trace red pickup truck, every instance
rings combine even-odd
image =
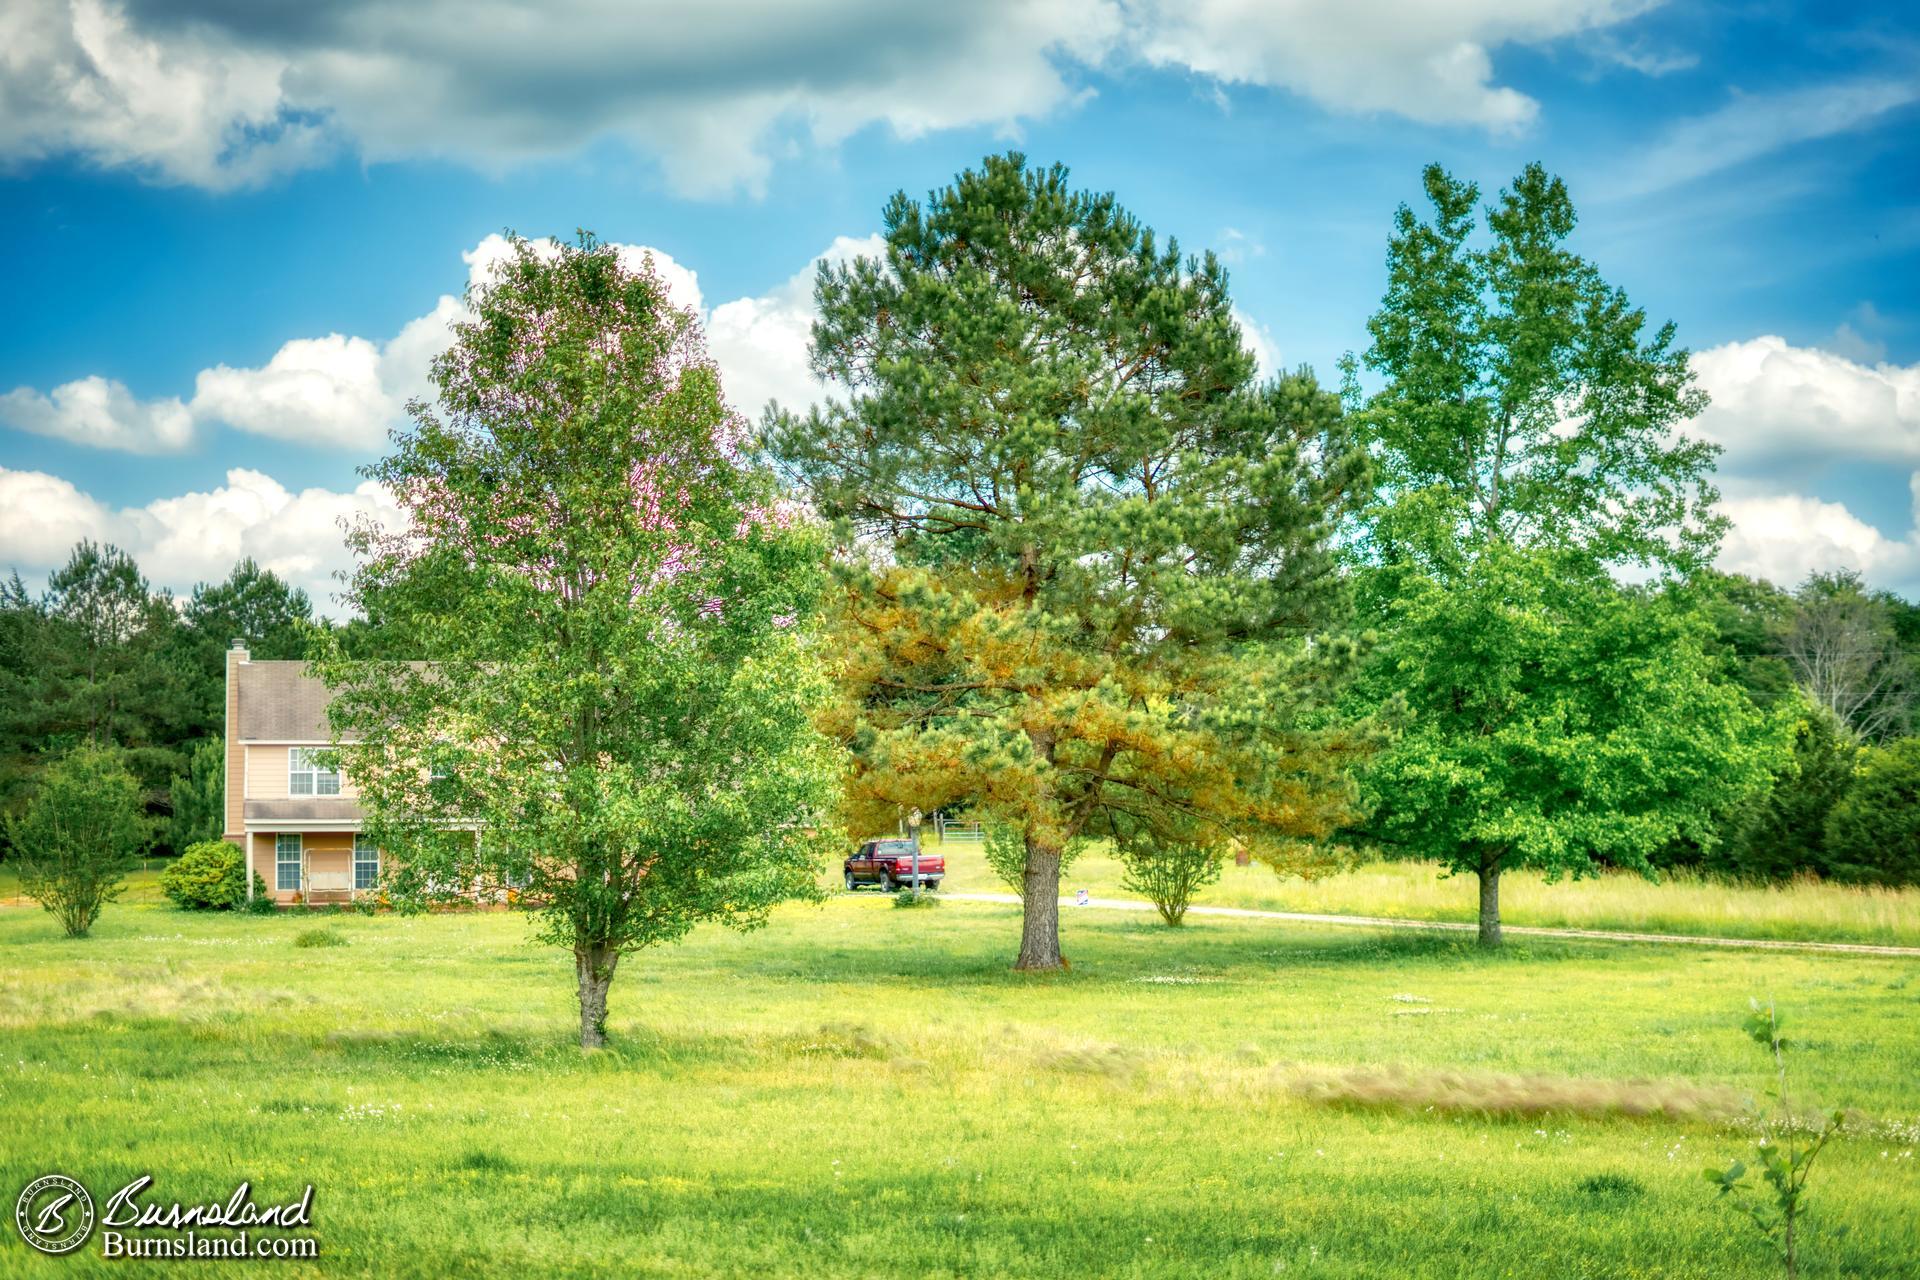
[[[891,892],[900,887],[912,885],[914,873],[914,842],[903,838],[865,841],[844,863],[845,886],[850,891],[860,884],[876,884],[884,891]],[[937,889],[944,874],[944,858],[940,855],[923,850],[919,854],[919,878],[922,889]]]

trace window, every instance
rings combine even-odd
[[[289,750],[289,794],[296,796],[336,796],[340,794],[340,777],[337,769],[327,769],[317,763],[318,752],[314,749],[296,747]]]
[[[278,834],[275,839],[276,867],[276,889],[280,891],[298,891],[301,887],[302,853],[302,835],[296,834]]]
[[[376,887],[379,878],[380,864],[378,849],[369,837],[357,834],[354,838],[353,863],[354,878],[353,883],[355,890],[367,890]]]

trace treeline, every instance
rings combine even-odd
[[[249,558],[241,560],[223,582],[199,585],[184,600],[150,583],[132,557],[116,548],[82,541],[36,595],[15,572],[0,590],[0,814],[18,815],[51,760],[81,745],[111,749],[138,784],[154,853],[169,854],[220,834],[224,650],[238,639],[259,659],[301,659],[315,633],[332,625],[315,617],[310,598]],[[366,643],[365,623],[349,624],[357,642]]]

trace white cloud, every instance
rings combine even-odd
[[[1846,132],[1920,100],[1920,79],[1862,79],[1814,86],[1776,94],[1740,94],[1719,110],[1674,124],[1648,151],[1628,156],[1629,166],[1604,185],[1611,197],[1635,196],[1666,189],[1746,162],[1786,146]]]
[[[183,594],[198,582],[223,580],[237,560],[247,555],[309,593],[323,612],[337,613],[330,596],[339,588],[332,574],[352,567],[341,525],[364,514],[391,526],[403,518],[385,491],[368,481],[345,493],[315,487],[295,492],[260,472],[238,468],[228,471],[223,486],[129,508],[111,509],[57,476],[0,467],[0,564],[25,572],[43,572],[64,563],[74,543],[83,538],[114,544],[131,553],[152,581]]]
[[[814,317],[813,286],[819,263],[842,264],[862,256],[878,258],[884,254],[884,240],[876,235],[861,238],[840,236],[808,266],[766,294],[734,300],[714,308],[707,327],[709,348],[721,369],[728,401],[754,422],[771,399],[790,409],[801,409],[825,395],[827,390],[808,368],[808,349]]]
[[[1910,596],[1920,595],[1920,529],[1895,539],[1854,515],[1845,505],[1796,494],[1775,493],[1725,498],[1719,507],[1734,522],[1718,560],[1723,569],[1754,575],[1788,587],[1800,582],[1810,573],[1852,568],[1874,585],[1896,589]],[[1920,517],[1920,471],[1910,481],[1915,496],[1916,515]]]
[[[1910,464],[1920,463],[1920,365],[1864,364],[1829,351],[1792,346],[1779,336],[1766,335],[1746,341],[1729,343],[1697,353],[1692,360],[1701,384],[1712,396],[1712,406],[1694,424],[1699,433],[1725,447],[1724,468],[1743,473],[1783,461],[1840,457]]]
[[[1407,4],[1389,0],[1127,0],[1136,24],[1130,33],[1142,58],[1150,64],[1185,68],[1221,81],[1284,88],[1339,111],[1391,114],[1426,123],[1477,125],[1500,134],[1523,131],[1538,115],[1538,102],[1519,91],[1494,83],[1491,51],[1506,44],[1537,45],[1610,26],[1654,7],[1660,0],[1455,0],[1442,4]]]
[[[145,454],[172,452],[187,447],[193,436],[193,415],[176,397],[141,402],[122,383],[94,375],[61,385],[44,395],[24,386],[0,396],[0,421],[19,429],[98,447]]]
[[[223,190],[322,160],[337,143],[373,161],[422,156],[453,157],[491,170],[613,139],[655,159],[676,191],[709,196],[763,189],[775,157],[803,142],[830,147],[875,124],[908,138],[943,129],[988,126],[1010,131],[1084,99],[1086,71],[1146,65],[1190,71],[1210,82],[1283,88],[1332,109],[1513,132],[1534,120],[1538,103],[1495,79],[1493,52],[1508,45],[1537,46],[1619,25],[1660,0],[1469,0],[1413,5],[1386,0],[983,0],[970,4],[877,4],[869,0],[710,0],[693,14],[664,0],[610,7],[597,0],[496,0],[479,11],[457,0],[289,5],[233,4],[226,0],[16,0],[0,12],[0,161],[70,153],[165,180]]]
[[[1277,341],[1268,327],[1243,311],[1237,305],[1232,308],[1232,318],[1240,328],[1244,344],[1256,359],[1258,377],[1269,378],[1281,372],[1280,353]]]

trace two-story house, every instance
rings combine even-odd
[[[363,814],[350,781],[337,771],[321,767],[315,756],[330,745],[327,686],[308,675],[302,661],[254,661],[238,643],[225,656],[225,838],[245,850],[250,898],[256,872],[279,904],[345,902],[378,888],[381,854],[362,833]]]

